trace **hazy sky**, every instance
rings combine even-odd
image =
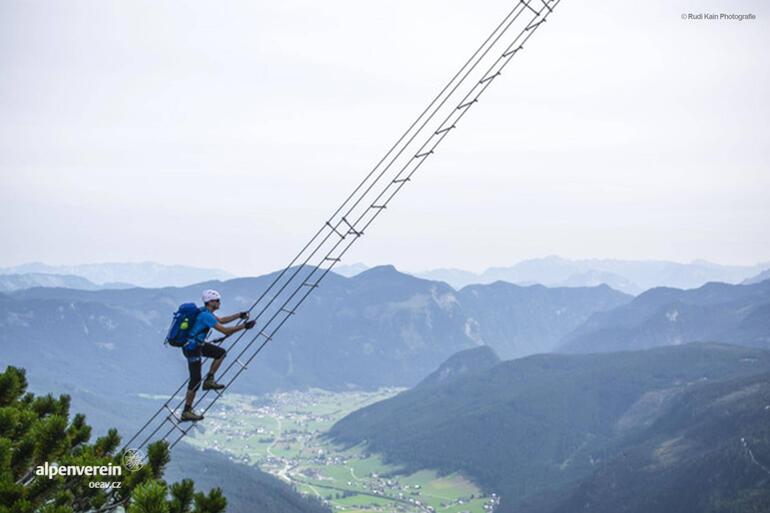
[[[0,3],[0,199],[3,206],[1,266],[36,260],[54,264],[143,260],[217,267],[243,274],[258,274],[282,266],[300,248],[513,4],[503,0],[275,1],[5,1]],[[445,143],[348,256],[347,262],[390,263],[409,270],[449,266],[475,270],[537,256],[652,258],[685,261],[700,258],[726,263],[770,262],[770,3],[757,1],[565,1]],[[682,21],[682,12],[754,12],[754,21]]]

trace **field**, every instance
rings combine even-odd
[[[205,421],[186,440],[195,447],[212,449],[228,454],[233,460],[254,465],[292,484],[300,493],[315,495],[337,511],[354,512],[396,511],[406,513],[440,512],[445,513],[483,513],[493,511],[498,503],[497,495],[484,496],[475,485],[460,475],[438,476],[434,471],[424,470],[409,474],[399,467],[387,464],[377,455],[369,453],[364,446],[344,449],[332,444],[322,436],[338,420],[352,411],[395,395],[399,389],[385,389],[375,392],[346,392],[334,393],[321,390],[272,394],[263,396],[227,395],[209,412]]]

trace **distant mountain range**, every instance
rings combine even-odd
[[[119,282],[107,282],[100,284],[94,283],[80,276],[61,274],[33,273],[25,273],[23,274],[0,274],[0,292],[12,292],[25,289],[37,287],[54,288],[66,288],[82,290],[121,289],[136,287],[135,285]]]
[[[750,345],[770,349],[770,280],[754,285],[711,284],[692,290],[658,288],[633,298],[603,285],[589,288],[548,288],[540,285],[520,286],[500,281],[486,285],[472,285],[457,291],[443,283],[416,278],[384,265],[347,278],[331,274],[235,385],[256,394],[282,388],[318,387],[333,390],[351,387],[414,386],[431,373],[440,363],[459,351],[487,345],[504,359],[554,351],[583,352],[631,350],[696,341],[709,341]],[[171,314],[181,302],[196,301],[202,289],[212,287],[224,292],[224,313],[247,309],[275,275],[258,277],[206,283],[180,288],[105,290],[76,290],[64,288],[32,288],[0,295],[0,342],[5,348],[0,360],[28,368],[33,383],[70,391],[89,413],[98,411],[106,423],[117,415],[108,397],[126,398],[139,393],[162,393],[173,388],[187,376],[181,352],[161,345]]]
[[[523,285],[536,283],[551,287],[593,286],[604,284],[621,291],[635,295],[651,288],[664,286],[687,289],[699,287],[709,282],[739,283],[770,267],[768,263],[746,266],[726,266],[700,260],[689,263],[681,263],[665,261],[630,261],[606,259],[571,260],[555,256],[526,260],[507,267],[493,267],[479,274],[457,269],[437,269],[413,274],[428,279],[443,281],[458,289],[470,284],[489,283],[499,280]]]
[[[651,511],[672,512],[765,511],[770,499],[770,351],[715,344],[692,344],[641,351],[584,355],[539,355],[500,363],[489,368],[485,364],[455,379],[429,380],[408,391],[350,414],[332,427],[329,437],[344,446],[365,443],[370,451],[383,454],[388,461],[412,469],[430,468],[449,473],[460,471],[476,480],[486,491],[502,495],[500,513],[572,513],[576,511],[647,513]],[[473,351],[458,354],[443,366],[474,368],[480,355]]]
[[[206,269],[177,265],[165,265],[152,262],[130,263],[109,263],[87,264],[68,266],[53,266],[35,262],[12,267],[0,268],[0,275],[65,275],[83,278],[91,282],[98,288],[125,288],[131,286],[153,288],[173,286],[184,286],[212,280],[220,280],[234,277],[225,271],[214,269]],[[76,288],[90,289],[81,286]]]
[[[11,292],[24,289],[36,287],[60,287],[85,290],[97,290],[101,287],[86,279],[79,276],[69,275],[62,275],[39,273],[27,273],[25,274],[0,274],[0,292]]]
[[[715,341],[770,349],[770,281],[765,280],[752,285],[731,285],[720,283],[710,283],[696,289],[686,290],[658,288],[647,291],[630,302],[611,311],[599,312],[593,315],[575,331],[564,338],[560,350],[570,352],[602,352],[640,349],[665,345],[673,345],[696,341]]]
[[[334,267],[333,272],[339,275],[346,277],[353,277],[360,273],[365,271],[371,268],[363,263],[355,263],[350,265],[341,264]]]
[[[770,268],[756,275],[743,281],[743,284],[754,284],[759,283],[766,280],[770,280]]]
[[[350,279],[330,274],[237,383],[235,388],[257,394],[281,388],[317,387],[333,390],[355,387],[370,389],[385,386],[411,386],[423,379],[443,361],[456,352],[486,344],[507,358],[555,349],[562,339],[597,311],[612,309],[633,299],[608,287],[551,289],[541,286],[522,287],[502,282],[468,287],[458,292],[443,283],[419,279],[388,266],[373,268]],[[141,393],[168,393],[186,378],[186,363],[178,349],[163,346],[163,339],[173,312],[181,302],[197,301],[202,288],[217,288],[224,294],[223,313],[247,309],[275,275],[207,283],[181,288],[106,290],[87,291],[58,288],[33,288],[0,295],[0,364],[10,363],[27,368],[32,385],[70,392],[92,419],[98,411],[106,423],[119,417],[120,402]]]
[[[726,266],[703,261],[695,261],[687,264],[663,261],[628,261],[604,259],[572,260],[552,256],[546,258],[526,260],[511,266],[490,268],[480,274],[459,269],[439,269],[407,273],[428,280],[445,282],[457,290],[471,284],[486,284],[501,281],[522,285],[540,284],[549,287],[592,287],[604,284],[628,294],[636,295],[648,289],[657,287],[696,288],[710,281],[751,284],[770,278],[770,263],[747,266]],[[50,287],[60,286],[88,290],[103,288],[126,288],[134,286],[149,288],[192,285],[213,280],[225,280],[234,278],[233,274],[220,270],[143,262],[139,263],[109,263],[66,266],[52,266],[40,263],[31,263],[13,267],[0,268],[0,292],[37,286]],[[338,265],[333,269],[336,274],[346,277],[353,277],[370,268],[361,262],[348,265]],[[59,283],[53,276],[64,276]],[[77,281],[77,277],[88,281]]]

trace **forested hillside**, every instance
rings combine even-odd
[[[686,290],[663,288],[652,289],[642,294],[629,303],[609,311],[596,313],[572,333],[566,336],[560,349],[569,352],[587,352],[633,350],[658,346],[700,341],[710,341],[770,349],[770,280],[750,285],[732,285],[721,283],[710,283],[696,289]]]
[[[629,448],[656,438],[682,408],[673,405],[691,404],[694,412],[700,407],[683,396],[706,385],[770,373],[770,352],[716,344],[692,344],[637,352],[583,355],[539,355],[502,363],[486,371],[441,384],[418,386],[393,398],[355,412],[334,425],[329,435],[338,443],[354,445],[365,442],[372,451],[384,453],[390,460],[415,468],[436,468],[446,472],[463,471],[503,498],[503,511],[509,512],[544,495],[552,498],[568,492],[575,482],[589,477],[606,463],[618,459]],[[767,410],[761,409],[751,419],[755,428],[767,421]],[[741,434],[724,430],[717,436],[729,436],[733,443]],[[715,406],[728,408],[728,401]]]

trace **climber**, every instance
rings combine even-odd
[[[196,317],[192,327],[189,332],[188,342],[183,346],[183,353],[187,359],[190,374],[184,409],[181,417],[181,421],[198,421],[203,419],[203,415],[195,413],[192,408],[195,396],[201,381],[202,356],[214,359],[203,383],[203,390],[221,390],[226,386],[216,382],[214,375],[219,368],[226,354],[226,349],[205,340],[211,327],[227,336],[239,331],[251,329],[255,326],[255,321],[249,321],[249,312],[241,312],[227,316],[218,317],[214,314],[221,306],[221,294],[215,290],[205,290],[202,295],[204,305]],[[247,321],[242,324],[230,327],[224,325],[236,320],[242,320]]]

